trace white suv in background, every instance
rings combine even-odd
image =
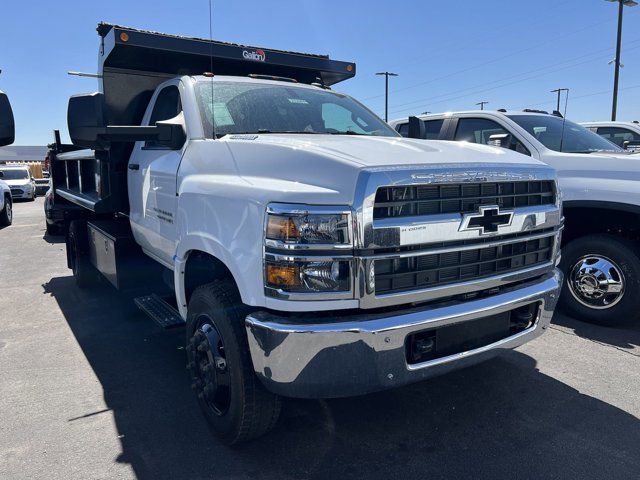
[[[566,277],[560,303],[577,318],[601,324],[612,324],[622,322],[640,322],[640,156],[629,152],[580,125],[557,116],[537,111],[491,111],[486,110],[425,115],[389,122],[403,136],[423,139],[456,141],[501,146],[545,162],[557,170],[563,197],[565,222],[561,267]],[[495,198],[499,205],[502,199]]]
[[[8,165],[0,167],[0,170],[3,174],[2,178],[7,183],[10,188],[13,200],[20,199],[27,199],[33,201],[36,197],[36,184],[28,166],[12,166]]]
[[[640,151],[640,122],[636,121],[630,122],[608,121],[603,121],[599,122],[586,122],[581,124],[590,130],[606,139],[627,150],[635,152]]]

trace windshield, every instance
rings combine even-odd
[[[24,169],[8,169],[4,170],[0,170],[3,172],[3,176],[0,177],[3,180],[25,180],[29,178],[28,170]]]
[[[580,125],[553,115],[509,115],[507,116],[531,134],[546,147],[552,150],[570,153],[588,153],[608,151],[623,152],[621,148]]]
[[[252,82],[214,82],[200,81],[195,87],[206,136],[212,138],[212,116],[215,123],[215,133],[217,138],[229,134],[266,133],[329,134],[340,135],[399,136],[395,131],[365,107],[349,97],[317,88],[309,88],[276,84]]]

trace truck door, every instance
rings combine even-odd
[[[172,150],[153,141],[137,142],[130,157],[128,168],[128,185],[130,204],[130,219],[133,232],[136,240],[146,252],[167,266],[171,266],[175,248],[176,234],[175,216],[177,203],[176,192],[176,177],[183,150]],[[160,89],[152,99],[142,124],[153,126],[156,122],[173,118],[182,113],[182,104],[177,79],[174,84],[167,85]]]

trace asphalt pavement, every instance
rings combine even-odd
[[[42,200],[14,204],[14,225],[0,230],[0,479],[289,479],[437,479],[441,478],[506,479],[640,479],[640,328],[607,328],[594,326],[557,314],[549,332],[531,343],[483,364],[404,388],[356,398],[325,401],[286,401],[278,427],[265,437],[236,449],[221,446],[208,430],[190,388],[185,368],[184,331],[164,331],[136,309],[131,299],[105,285],[90,291],[78,290],[66,265],[63,238],[45,236]]]

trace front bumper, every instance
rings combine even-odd
[[[13,200],[20,199],[30,199],[33,197],[34,193],[33,194],[33,189],[24,188],[20,187],[22,188],[11,189],[11,195]]]
[[[245,319],[250,350],[255,371],[267,389],[279,395],[304,398],[328,398],[359,395],[412,383],[487,359],[502,350],[515,348],[541,335],[548,328],[560,291],[563,276],[558,269],[537,280],[490,297],[446,306],[410,308],[389,313],[368,313],[344,316],[329,316],[310,319],[303,316],[281,316],[265,311],[254,312]],[[477,319],[512,310],[532,303],[539,303],[538,316],[534,324],[526,330],[481,347],[409,366],[406,359],[405,342],[408,335],[425,330]]]

